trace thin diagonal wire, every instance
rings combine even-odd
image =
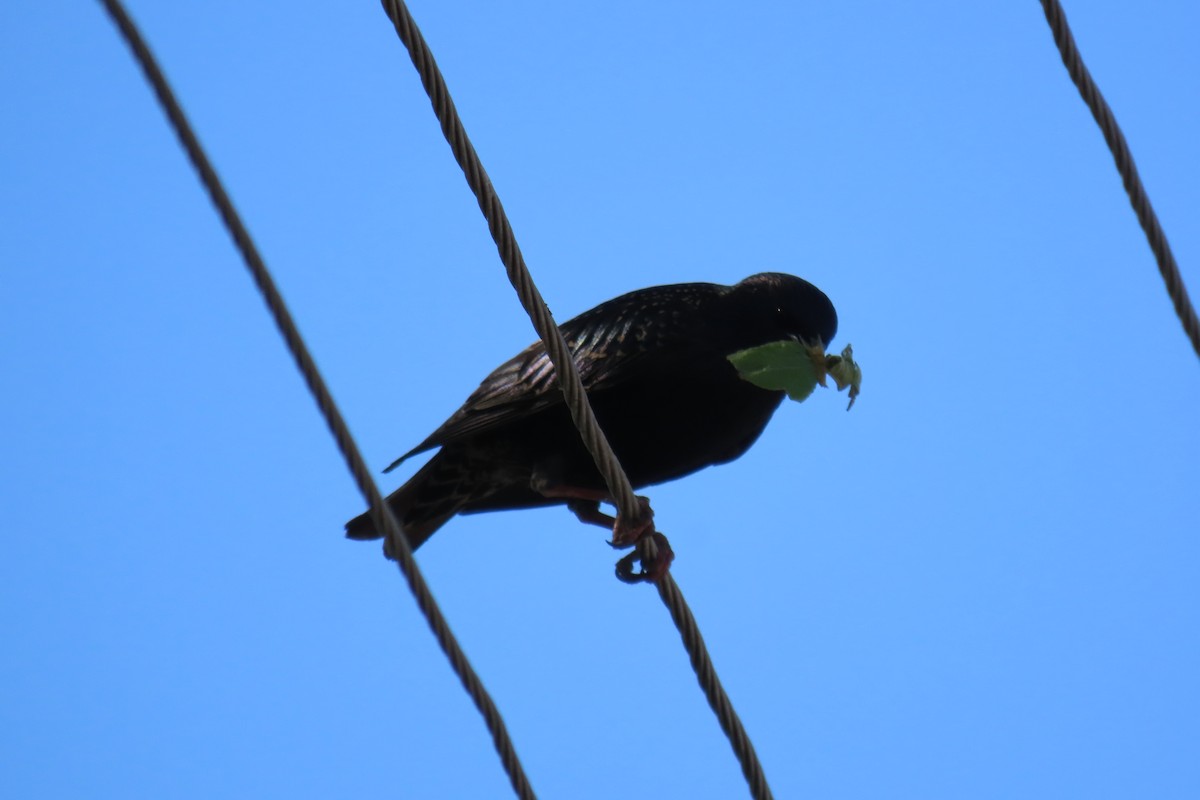
[[[509,277],[554,365],[568,408],[622,515],[631,520],[640,512],[631,485],[594,416],[567,345],[534,284],[501,203],[469,139],[434,58],[403,0],[383,0],[383,5],[420,76],[444,134],[482,210]],[[768,800],[773,797],[757,754],[717,675],[697,625],[677,584],[668,571],[656,582],[659,593],[679,631],[698,680],[732,746],[752,794],[758,800]],[[656,548],[650,536],[642,539],[643,564],[656,556]]]
[[[101,0],[136,58],[252,275],[361,492],[369,505],[374,524],[385,533],[396,561],[429,625],[459,678],[484,718],[516,794],[524,800],[536,800],[497,708],[457,642],[429,589],[395,518],[384,502],[365,462],[263,260],[229,198],[151,52],[119,0]]]
[[[1111,152],[1134,211],[1151,247],[1174,308],[1196,353],[1200,357],[1200,324],[1165,234],[1143,185],[1126,140],[1112,112],[1082,59],[1060,3],[1056,0],[1042,0],[1043,9],[1065,67],[1101,130]]]
[[[697,624],[681,591],[668,571],[656,583],[659,594],[679,632],[700,686],[710,706],[713,710],[737,757],[752,797],[758,800],[772,800],[773,795],[753,745],[716,672]],[[651,542],[648,536],[644,541]],[[654,554],[650,553],[651,562]]]

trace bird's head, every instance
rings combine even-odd
[[[831,301],[820,289],[803,279],[783,273],[761,273],[748,277],[735,285],[729,295],[741,321],[737,328],[745,332],[746,340],[736,343],[739,348],[761,345],[774,341],[791,340],[827,348],[835,336],[837,329],[837,314]]]

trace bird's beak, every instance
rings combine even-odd
[[[827,362],[824,346],[821,340],[809,341],[795,334],[788,334],[788,340],[796,342],[802,345],[813,365],[817,381],[822,387],[826,387],[826,377],[828,373]]]
[[[826,354],[824,345],[819,339],[810,342],[795,334],[788,334],[787,339],[803,346],[814,368],[817,382],[823,387],[827,387],[826,378],[832,377],[839,391],[850,388],[848,410],[853,406],[860,389],[862,376],[860,367],[854,360],[851,346],[848,344],[839,355]]]

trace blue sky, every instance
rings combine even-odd
[[[1037,3],[568,4],[420,3],[413,6],[549,304],[560,320],[632,288],[683,281],[733,282],[760,270],[793,271],[827,291],[864,369],[863,393],[852,413],[830,390],[784,408],[744,459],[647,492],[678,556],[674,569],[779,797],[1194,797],[1200,794],[1199,373],[1099,134],[1061,65]],[[0,373],[4,374],[0,582],[0,795],[16,797],[504,797],[509,789],[486,733],[395,571],[374,545],[343,541],[340,528],[362,503],[251,284],[125,48],[97,5],[6,4],[1,12]],[[442,422],[487,372],[534,337],[405,54],[377,4],[130,4],[276,276],[370,463],[380,469]],[[418,555],[435,593],[505,716],[536,789],[542,797],[740,797],[743,781],[654,590],[617,584],[604,534],[552,509],[454,519]],[[1192,292],[1200,296],[1199,10],[1182,3],[1072,3],[1066,8],[1083,53],[1121,122]],[[417,464],[380,479],[392,490]]]

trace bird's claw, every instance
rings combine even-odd
[[[636,496],[639,506],[639,512],[636,518],[628,520],[619,514],[613,523],[613,539],[608,542],[614,549],[624,549],[637,544],[643,535],[654,532],[653,512],[648,498],[643,496]]]
[[[599,511],[599,501],[593,499],[575,498],[568,500],[566,506],[583,522],[612,528],[612,539],[607,543],[616,549],[637,548],[616,562],[616,577],[625,583],[656,582],[666,574],[674,558],[674,553],[665,536],[654,529],[654,514],[647,497],[637,496],[639,511],[633,521],[619,515],[615,518]],[[642,568],[635,573],[634,564],[639,560]]]
[[[630,584],[645,582],[657,583],[667,573],[674,558],[674,553],[665,535],[652,529],[643,534],[636,549],[619,560],[616,565],[615,572],[617,578],[623,582]],[[632,568],[635,561],[641,561],[641,570],[635,573]]]

